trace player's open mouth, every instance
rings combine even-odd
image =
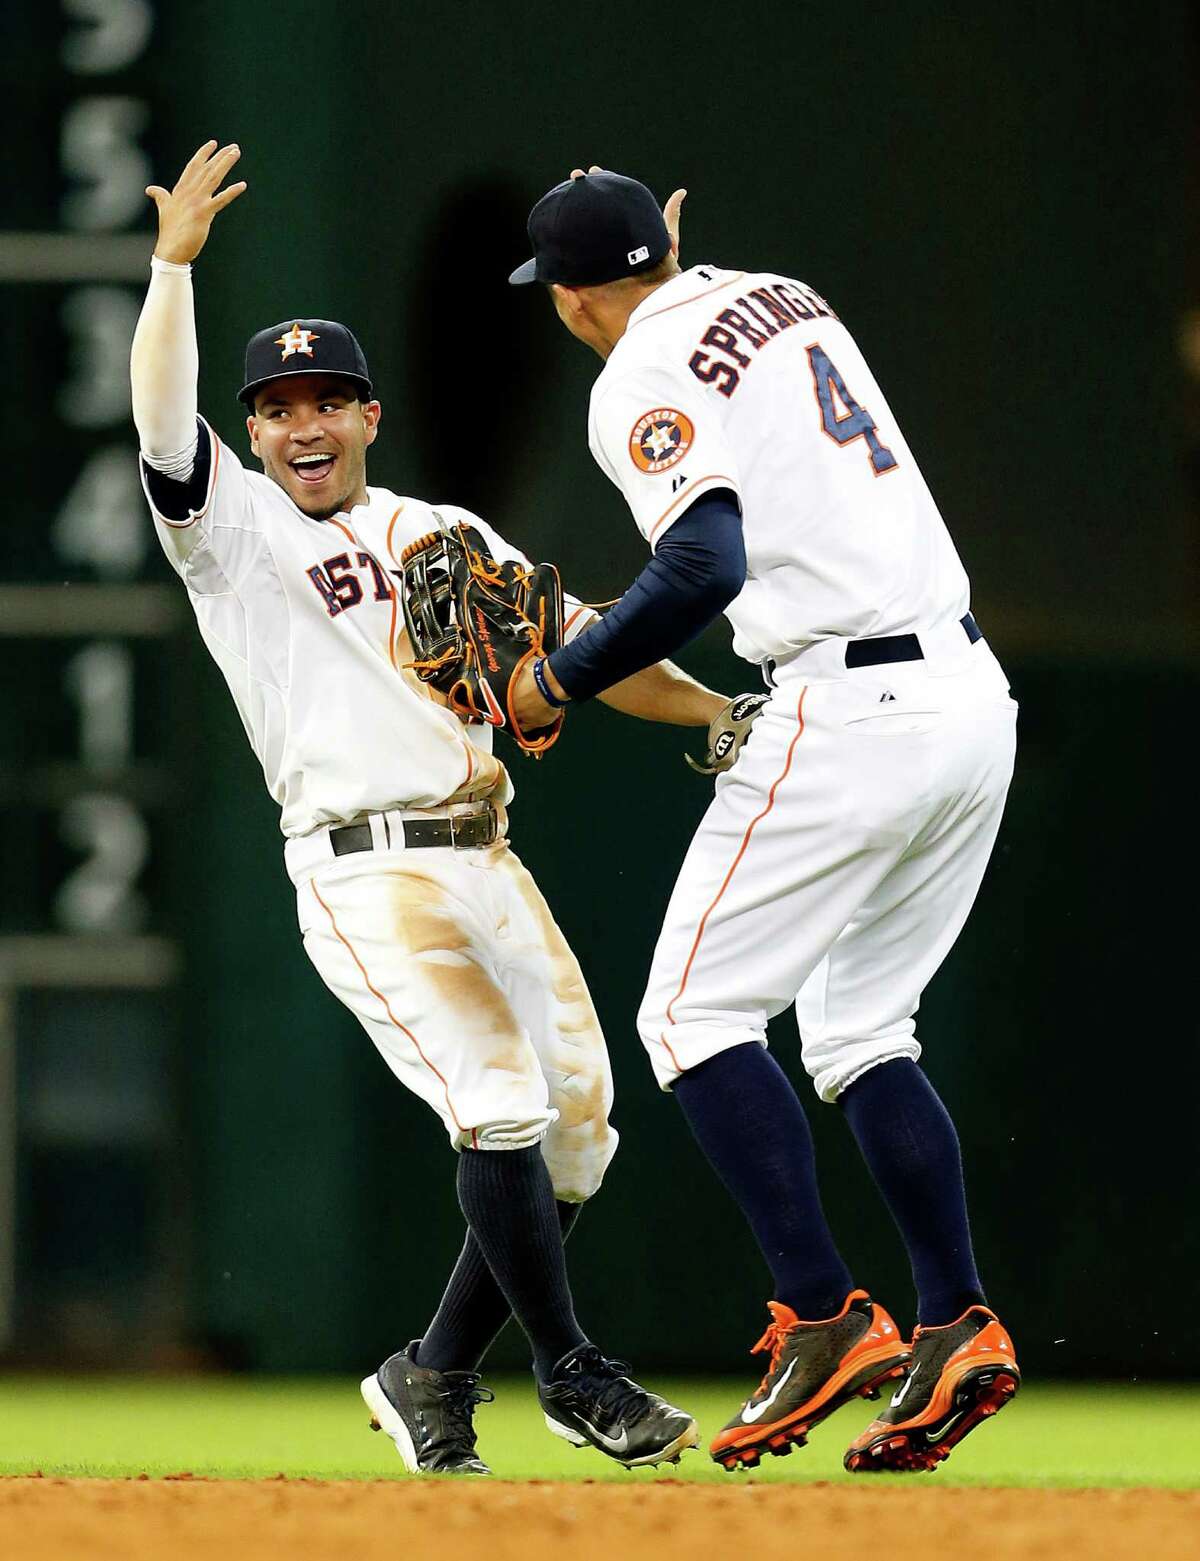
[[[316,454],[307,454],[296,458],[289,463],[291,469],[304,483],[313,484],[321,482],[331,473],[337,457],[327,452]]]

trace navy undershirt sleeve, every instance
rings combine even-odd
[[[701,496],[665,533],[653,557],[614,608],[572,642],[551,654],[547,663],[567,694],[575,701],[587,699],[640,670],[673,654],[697,636],[735,598],[746,580],[746,559],[738,501],[731,490],[719,489]]]
[[[203,421],[197,418],[199,436],[195,461],[191,477],[183,481],[172,479],[157,471],[142,460],[142,467],[151,499],[157,512],[168,520],[184,523],[192,513],[198,512],[202,507],[207,493],[212,456],[211,436]]]

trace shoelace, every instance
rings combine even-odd
[[[778,1367],[783,1350],[792,1330],[782,1324],[772,1315],[772,1320],[764,1333],[749,1353],[753,1355],[770,1351],[769,1365],[755,1394],[764,1392],[772,1375]]]
[[[495,1395],[490,1389],[480,1387],[480,1373],[462,1373],[459,1380],[450,1382],[440,1395],[446,1407],[445,1413],[446,1427],[451,1437],[462,1437],[473,1446],[475,1438],[471,1415],[477,1404],[494,1401]]]
[[[578,1351],[574,1359],[575,1370],[572,1375],[581,1380],[600,1406],[616,1419],[622,1418],[628,1413],[639,1413],[648,1402],[648,1394],[629,1379],[630,1363],[605,1357],[596,1345],[588,1345]]]

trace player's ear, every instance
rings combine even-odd
[[[255,415],[252,414],[247,417],[246,424],[252,452],[255,457],[260,457],[260,454],[257,437],[257,420]]]
[[[362,412],[366,445],[373,443],[377,435],[378,427],[382,413],[381,403],[375,399],[362,405]]]
[[[578,316],[582,308],[582,301],[578,290],[558,283],[550,283],[549,288],[558,316],[566,323]]]

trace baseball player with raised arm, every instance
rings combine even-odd
[[[607,1119],[613,1091],[603,1036],[579,967],[532,879],[504,839],[511,785],[485,725],[466,725],[411,672],[395,575],[406,546],[449,522],[470,522],[500,561],[523,558],[478,518],[366,485],[366,451],[378,434],[381,412],[362,351],[347,327],[325,319],[291,318],[251,338],[242,390],[250,444],[264,471],[249,471],[197,413],[198,356],[190,270],[216,215],[246,188],[225,182],[241,153],[210,141],[196,152],[172,190],[150,186],[159,221],[150,282],[132,347],[132,391],[145,490],[165,554],[186,587],[204,639],[228,684],[280,815],[305,949],[328,988],[356,1015],[396,1077],[439,1115],[458,1154],[457,1185],[467,1239],[437,1313],[422,1337],[392,1356],[362,1383],[374,1423],[389,1433],[410,1470],[488,1474],[474,1447],[473,1406],[491,1395],[479,1386],[478,1361],[511,1312],[530,1340],[541,1406],[552,1431],[631,1466],[675,1459],[698,1439],[692,1417],[639,1386],[583,1333],[573,1313],[562,1240],[581,1204],[597,1190],[617,1143]],[[610,700],[628,712],[689,725],[706,725],[725,701],[669,667],[653,667]]]
[[[712,1442],[712,1457],[730,1469],[787,1451],[839,1405],[896,1381],[889,1405],[852,1443],[844,1460],[851,1471],[933,1468],[969,1430],[1006,1403],[1020,1385],[1011,1339],[985,1299],[972,1254],[958,1139],[945,1108],[920,1067],[914,1017],[922,991],[953,945],[976,896],[997,832],[1014,762],[1016,709],[1003,672],[970,613],[968,580],[934,500],[859,347],[827,301],[790,275],[678,264],[679,190],[662,210],[642,183],[593,167],[556,186],[532,210],[528,228],[535,255],[509,280],[546,283],[565,327],[605,360],[590,397],[589,444],[598,464],[625,496],[653,557],[613,611],[520,677],[513,704],[531,725],[678,649],[723,610],[733,627],[735,652],[762,671],[768,690],[733,766],[721,774],[668,906],[638,1024],[660,1085],[675,1094],[701,1146],[743,1210],[773,1275],[764,1380]],[[898,1226],[912,1263],[919,1323],[910,1345],[848,1270],[822,1213],[806,1113],[766,1046],[766,1022],[794,1001],[805,1067],[821,1100],[839,1103]]]

